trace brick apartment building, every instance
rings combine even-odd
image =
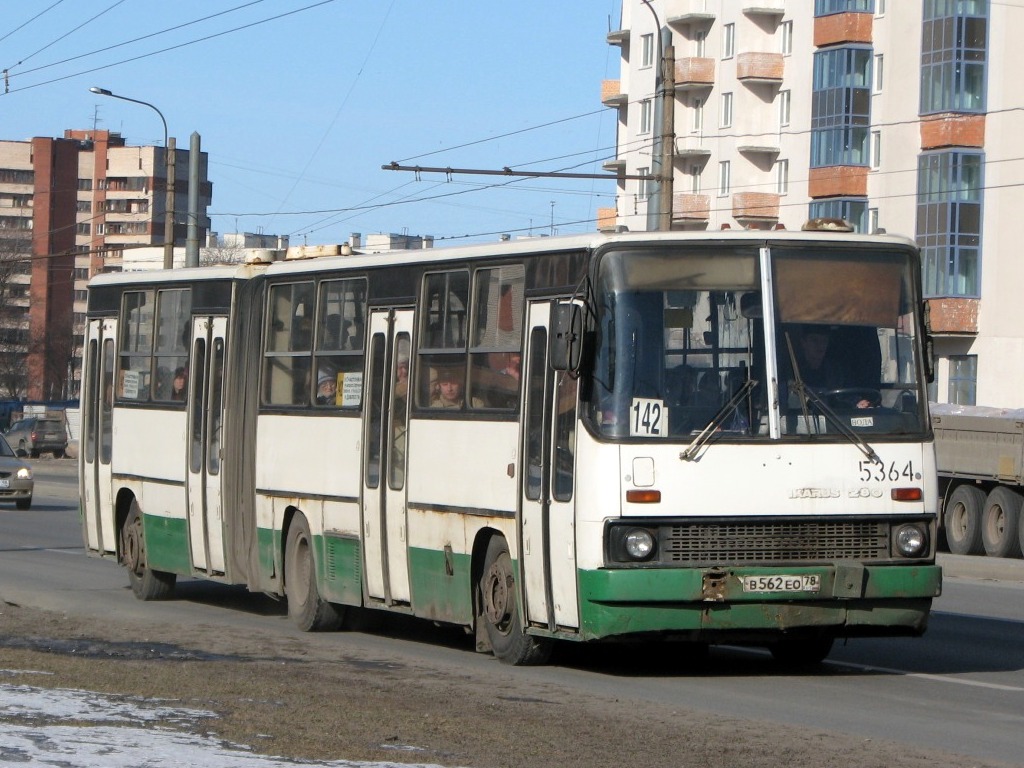
[[[620,21],[606,39],[621,52],[620,78],[602,83],[602,101],[618,115],[617,155],[605,168],[628,174],[652,173],[654,140],[666,134],[658,120],[656,79],[659,51],[671,56],[668,97],[671,113],[671,228],[717,230],[724,226],[798,229],[810,217],[842,217],[862,232],[883,231],[915,238],[922,249],[924,286],[936,344],[937,379],[930,396],[937,402],[1024,407],[1016,382],[1024,378],[1024,327],[1016,315],[1019,287],[1024,284],[1024,261],[1018,254],[1020,212],[1024,206],[1024,158],[1016,140],[1024,128],[1024,81],[1013,68],[1024,17],[1014,5],[976,0],[654,0],[623,0]],[[600,226],[647,230],[652,184],[643,180],[620,180],[615,209],[602,209]]]
[[[85,313],[86,281],[99,272],[121,270],[125,250],[164,244],[167,181],[165,148],[153,146],[129,146],[119,134],[103,130],[66,130],[63,137],[0,142],[0,399],[21,397],[36,401],[77,397]],[[179,149],[175,154],[174,241],[184,242],[187,232],[189,151]],[[206,212],[212,198],[212,186],[208,179],[206,153],[200,153],[199,238],[202,243],[210,226]]]

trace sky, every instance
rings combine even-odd
[[[180,150],[196,132],[208,157],[213,196],[209,212],[213,231],[288,235],[293,245],[345,242],[353,232],[433,235],[437,246],[493,241],[501,235],[569,234],[595,231],[597,208],[615,206],[615,183],[606,179],[544,179],[381,170],[386,163],[427,167],[604,173],[601,163],[615,156],[616,114],[600,102],[601,80],[619,78],[619,49],[606,43],[607,31],[618,28],[621,0],[520,0],[514,3],[455,0],[207,0],[0,0],[0,67],[7,75],[0,97],[0,139],[23,140],[38,136],[61,137],[66,129],[104,129],[120,133],[129,145],[163,144],[162,114]],[[90,93],[92,85],[151,104],[152,108]]]
[[[325,768],[440,768],[434,764],[425,763],[336,761],[318,762],[288,759],[257,754],[251,745],[231,744],[202,733],[216,713],[177,706],[175,702],[104,694],[82,690],[39,687],[18,682],[0,682],[0,703],[4,704],[0,718],[0,765],[35,766],[64,766],[68,768],[177,768],[188,765],[197,768],[294,768],[298,766],[319,766]],[[0,677],[18,680],[48,673],[0,669]],[[421,751],[413,745],[399,747],[405,757]]]

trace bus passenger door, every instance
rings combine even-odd
[[[83,420],[80,432],[80,450],[82,454],[81,492],[85,538],[88,549],[101,552],[115,552],[117,548],[112,501],[111,457],[112,453],[113,381],[116,351],[116,320],[91,320],[87,326],[85,343],[88,348],[88,368],[84,373]]]
[[[223,574],[225,570],[221,481],[221,442],[223,419],[223,384],[226,319],[222,317],[194,319],[193,324],[188,383],[188,452],[187,463],[189,540],[193,567],[209,574]]]
[[[409,404],[408,370],[413,314],[412,310],[384,310],[371,313],[366,375],[363,433],[364,437],[362,495],[362,535],[368,597],[388,605],[407,604],[411,601],[409,577],[405,480],[406,434]]]
[[[543,301],[529,306],[529,332],[525,357],[522,412],[523,434],[521,478],[521,550],[520,565],[525,592],[526,614],[530,623],[548,628],[577,629],[579,624],[576,567],[574,490],[577,380],[567,374],[550,370],[548,363],[548,345],[551,304]]]

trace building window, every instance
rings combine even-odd
[[[949,356],[948,403],[963,405],[976,405],[977,378],[977,356],[973,355]]]
[[[788,159],[781,159],[776,161],[776,193],[780,195],[784,195],[788,194],[789,171],[789,163]]]
[[[640,118],[639,133],[644,134],[651,132],[652,126],[652,101],[649,99],[645,99],[640,102]]]
[[[91,227],[90,223],[86,222],[81,222],[76,225],[76,233],[82,235],[87,235],[91,234]]]
[[[721,120],[720,127],[725,128],[731,127],[733,122],[733,93],[722,93],[721,112]]]
[[[783,21],[780,27],[780,35],[781,53],[784,55],[791,55],[793,47],[793,20]]]
[[[77,184],[77,189],[80,191],[92,191],[92,179],[86,178],[79,178]]]
[[[791,101],[791,90],[781,90],[779,93],[779,120],[780,126],[788,126],[790,123]]]
[[[722,59],[729,59],[733,57],[735,53],[735,24],[731,23],[723,25],[723,38]]]
[[[877,54],[874,56],[873,77],[873,92],[878,93],[882,92],[883,88],[884,58],[884,54]]]
[[[879,208],[869,208],[868,213],[868,221],[869,233],[875,234],[880,232],[879,221]]]
[[[967,112],[984,112],[986,108],[985,87],[987,55],[987,0],[925,0],[923,16],[921,66],[920,113],[925,115],[948,111]]]
[[[863,233],[867,231],[867,200],[863,198],[830,198],[811,202],[809,209],[809,218],[830,218],[841,219],[850,223],[854,228],[856,232]]]
[[[876,0],[876,6],[875,13],[876,17],[883,17],[886,13],[886,0]]]
[[[979,152],[942,151],[920,155],[918,163],[918,178],[916,240],[922,251],[924,296],[978,297],[980,293],[980,265],[984,154]]]
[[[719,163],[719,197],[726,196],[730,193],[731,181],[731,165],[730,161],[723,161]]]
[[[651,33],[641,35],[641,43],[642,47],[641,64],[641,68],[648,68],[652,66],[654,59],[655,52],[654,35]]]
[[[701,191],[701,166],[697,164],[691,164],[689,168],[689,174],[691,178],[691,194],[699,194]]]
[[[703,101],[699,98],[695,98],[693,101],[693,111],[691,128],[692,132],[698,132],[702,131],[703,125]]]
[[[639,180],[638,187],[638,200],[647,200],[649,197],[651,180],[648,178],[643,178]],[[650,172],[650,167],[638,167],[638,175],[645,176],[649,176]]]
[[[868,137],[870,118],[870,78],[871,48],[840,47],[814,53],[811,128],[811,168],[841,165],[867,165]]]
[[[872,131],[871,136],[871,168],[876,170],[880,168],[881,154],[881,131]]]
[[[705,56],[706,46],[706,30],[701,29],[695,33],[695,56],[701,58]]]
[[[874,13],[874,0],[815,0],[814,9],[814,14],[816,17],[844,13]]]

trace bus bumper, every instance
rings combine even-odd
[[[713,642],[762,640],[777,632],[805,629],[823,630],[837,637],[919,635],[925,630],[932,599],[941,593],[941,568],[932,564],[865,566],[855,563],[838,563],[828,566],[781,568],[611,569],[579,572],[582,639],[597,639],[650,633],[680,635],[685,639]],[[746,577],[780,574],[791,576],[818,574],[820,587],[815,592],[757,592],[744,589]]]

